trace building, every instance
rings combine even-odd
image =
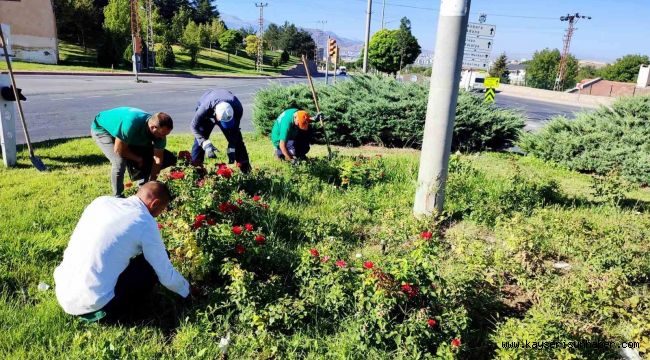
[[[507,69],[509,72],[509,83],[513,85],[525,85],[526,79],[525,80],[526,73],[526,69],[527,65],[522,63],[515,64],[513,63],[507,65]]]
[[[641,65],[639,71],[637,83],[630,83],[605,80],[601,78],[589,79],[585,79],[576,84],[576,87],[567,91],[568,92],[588,95],[605,96],[612,97],[629,96],[650,95],[650,65]]]
[[[55,17],[51,0],[24,0],[14,1],[0,0],[0,23],[9,25],[10,37],[9,42],[16,59],[33,62],[56,64],[58,60],[57,38]]]

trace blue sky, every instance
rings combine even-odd
[[[561,15],[578,12],[582,14],[592,16],[592,20],[582,20],[577,23],[570,51],[582,60],[610,61],[629,53],[650,54],[650,0],[472,0],[470,21],[477,21],[480,13],[488,14],[486,23],[496,25],[495,49],[493,55],[504,51],[512,58],[529,57],[536,50],[547,47],[561,49],[563,35],[568,23],[558,20]],[[281,23],[287,20],[303,27],[322,28],[319,20],[327,20],[326,29],[344,37],[360,40],[364,39],[367,0],[265,0],[270,5],[265,8],[265,18],[272,22]],[[422,48],[433,50],[440,0],[386,0],[385,20],[387,29],[399,27],[399,20],[403,15],[411,19],[413,34],[417,37]],[[220,12],[236,16],[244,20],[255,21],[259,13],[254,1],[230,0],[215,0]],[[373,0],[372,33],[381,28],[381,13],[383,0]]]

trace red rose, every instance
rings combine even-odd
[[[374,267],[374,263],[371,261],[367,261],[363,263],[363,267],[367,269],[372,269]]]
[[[426,240],[430,240],[433,234],[429,231],[423,231],[420,235],[421,238]]]
[[[124,184],[125,188],[131,188],[133,185],[134,184],[130,181]]]
[[[242,205],[243,204],[243,200],[242,199],[238,199],[236,200],[237,204]]]
[[[234,212],[238,210],[239,208],[235,205],[229,202],[224,202],[219,204],[218,208],[220,212],[225,213]]]
[[[437,321],[434,319],[428,319],[427,322],[428,326],[432,328],[436,326],[437,325]]]
[[[207,219],[207,224],[211,226],[214,226],[216,223],[216,219],[212,218],[208,218],[210,219]]]
[[[410,284],[408,283],[406,283],[401,286],[401,288],[402,292],[406,294],[409,298],[409,299],[414,297],[418,295],[419,291],[418,287]]]
[[[248,223],[246,223],[245,226],[244,226],[246,230],[250,232],[254,230],[254,226],[252,224]]]
[[[163,228],[165,226],[162,224],[158,223],[157,226],[159,230]]]
[[[329,256],[324,256],[321,258],[321,262],[324,263],[330,260],[331,257]]]
[[[335,263],[336,266],[340,268],[344,268],[348,265],[347,264],[344,260],[337,260]]]
[[[200,215],[196,215],[195,220],[197,222],[201,222],[206,220],[207,216],[204,214],[198,214]]]
[[[217,169],[217,174],[227,179],[231,177],[233,173],[232,169],[231,169],[223,164],[225,166],[221,166],[220,164],[218,171]]]
[[[235,247],[235,252],[240,255],[245,253],[246,250],[244,246],[240,244],[237,244]]]
[[[232,232],[236,235],[241,235],[241,234],[243,231],[242,227],[240,226],[233,226],[232,228]]]
[[[265,242],[265,236],[261,234],[257,234],[259,235],[256,235],[255,240],[259,245],[263,245]]]
[[[254,195],[252,198],[253,201],[257,202],[261,200],[261,196],[257,195]]]
[[[182,171],[173,171],[169,173],[170,178],[171,178],[175,180],[183,179],[185,177],[185,173]]]
[[[315,257],[318,257],[319,255],[319,253],[317,249],[313,248],[309,250],[310,254]]]
[[[454,338],[451,342],[451,346],[456,348],[460,346],[461,344],[461,343],[460,339],[456,338]]]

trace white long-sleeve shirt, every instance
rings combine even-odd
[[[58,302],[67,313],[74,315],[87,314],[101,309],[115,296],[114,291],[119,276],[127,267],[131,258],[142,253],[155,272],[162,285],[184,297],[189,294],[189,282],[175,270],[168,257],[155,220],[141,200],[135,196],[124,199],[104,196],[96,199],[85,209],[72,235],[61,264],[54,270],[55,290]]]

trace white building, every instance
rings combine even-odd
[[[525,80],[526,70],[527,64],[508,64],[507,69],[509,72],[509,80],[510,84],[517,85],[525,85]]]

